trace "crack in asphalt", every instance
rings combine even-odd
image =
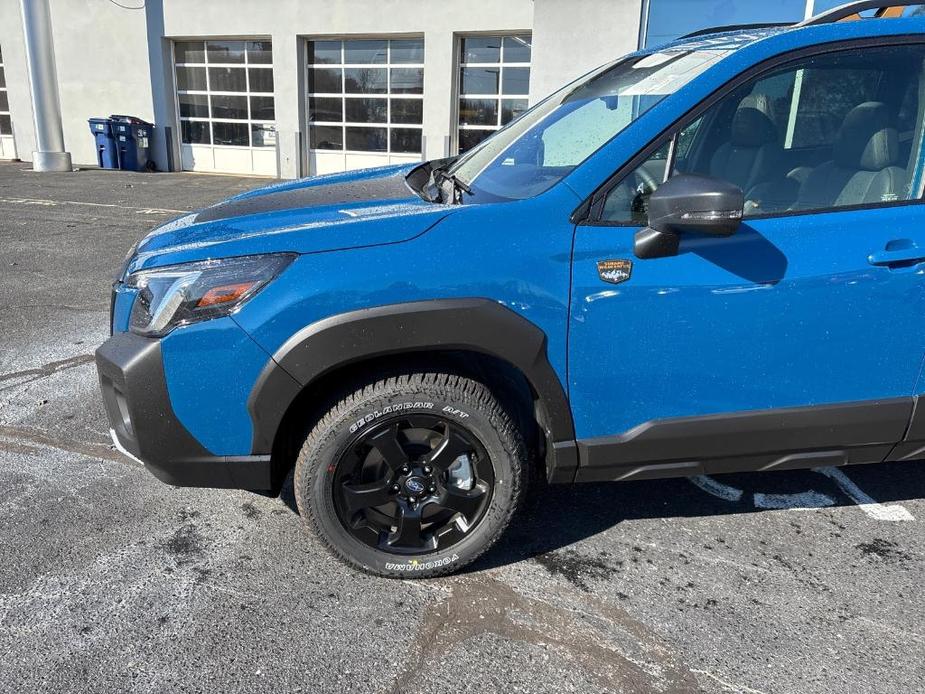
[[[0,440],[0,451],[25,455],[34,456],[41,454],[44,448],[22,444],[9,441]]]
[[[113,449],[108,444],[89,442],[83,442],[60,438],[44,432],[37,431],[8,426],[0,425],[0,436],[16,440],[20,442],[26,442],[98,459],[121,463],[133,468],[138,466]],[[6,444],[0,440],[0,450],[9,445],[11,449],[15,444]]]
[[[391,690],[392,694],[405,694],[430,664],[436,664],[454,647],[479,635],[488,634],[554,651],[578,663],[582,671],[597,681],[600,686],[616,691],[685,693],[701,691],[696,678],[687,667],[675,659],[671,649],[648,629],[623,610],[601,601],[594,601],[599,614],[595,615],[595,623],[583,618],[582,613],[522,595],[506,584],[488,575],[444,580],[443,585],[449,588],[448,598],[428,611],[412,646],[412,652]],[[646,655],[646,661],[623,653],[606,632],[611,626],[634,637]]]
[[[0,374],[0,383],[18,379],[27,379],[23,381],[0,387],[0,392],[42,379],[63,371],[93,362],[94,354],[83,354],[61,360],[50,362],[39,367],[32,368],[4,374]]]

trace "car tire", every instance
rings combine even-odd
[[[306,528],[340,559],[370,574],[397,578],[424,578],[454,573],[486,552],[506,530],[525,492],[528,466],[524,440],[502,403],[484,384],[462,376],[446,373],[415,373],[386,378],[359,388],[336,403],[309,432],[299,453],[294,474],[295,499]]]

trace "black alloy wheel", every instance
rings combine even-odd
[[[459,424],[438,416],[418,414],[383,422],[359,435],[349,446],[338,462],[334,479],[335,503],[339,519],[353,536],[369,546],[392,553],[411,555],[451,548],[481,520],[490,501],[495,478],[493,468],[486,450],[473,434]]]

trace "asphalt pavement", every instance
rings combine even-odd
[[[157,223],[267,181],[219,176],[84,171],[66,174],[36,174],[22,164],[0,164],[0,559],[0,692],[225,692],[599,692],[892,693],[922,691],[925,668],[925,465],[914,463],[813,471],[539,489],[503,541],[463,575],[428,581],[384,580],[357,573],[336,561],[302,531],[289,488],[277,499],[236,491],[177,489],[164,485],[111,448],[91,354],[106,337],[110,278],[131,244]]]

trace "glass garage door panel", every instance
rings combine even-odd
[[[0,48],[0,159],[16,159],[16,154],[14,144],[10,111],[7,88],[6,75],[2,53],[2,48]]]
[[[194,170],[277,175],[275,103],[273,80],[272,44],[269,40],[236,40],[177,41],[174,45],[175,73],[182,163],[184,169]]]
[[[532,42],[530,34],[509,36],[473,36],[460,39],[458,59],[459,70],[457,108],[457,148],[460,153],[472,148],[525,111],[528,103]]]
[[[672,41],[686,34],[711,27],[768,23],[799,22],[805,17],[807,0],[777,0],[773,2],[728,2],[721,0],[650,0],[647,22],[646,47],[652,47]],[[838,4],[843,4],[848,0],[839,0]]]
[[[313,40],[307,41],[307,125],[309,156],[313,174],[422,159],[423,146],[424,38],[378,39]]]

